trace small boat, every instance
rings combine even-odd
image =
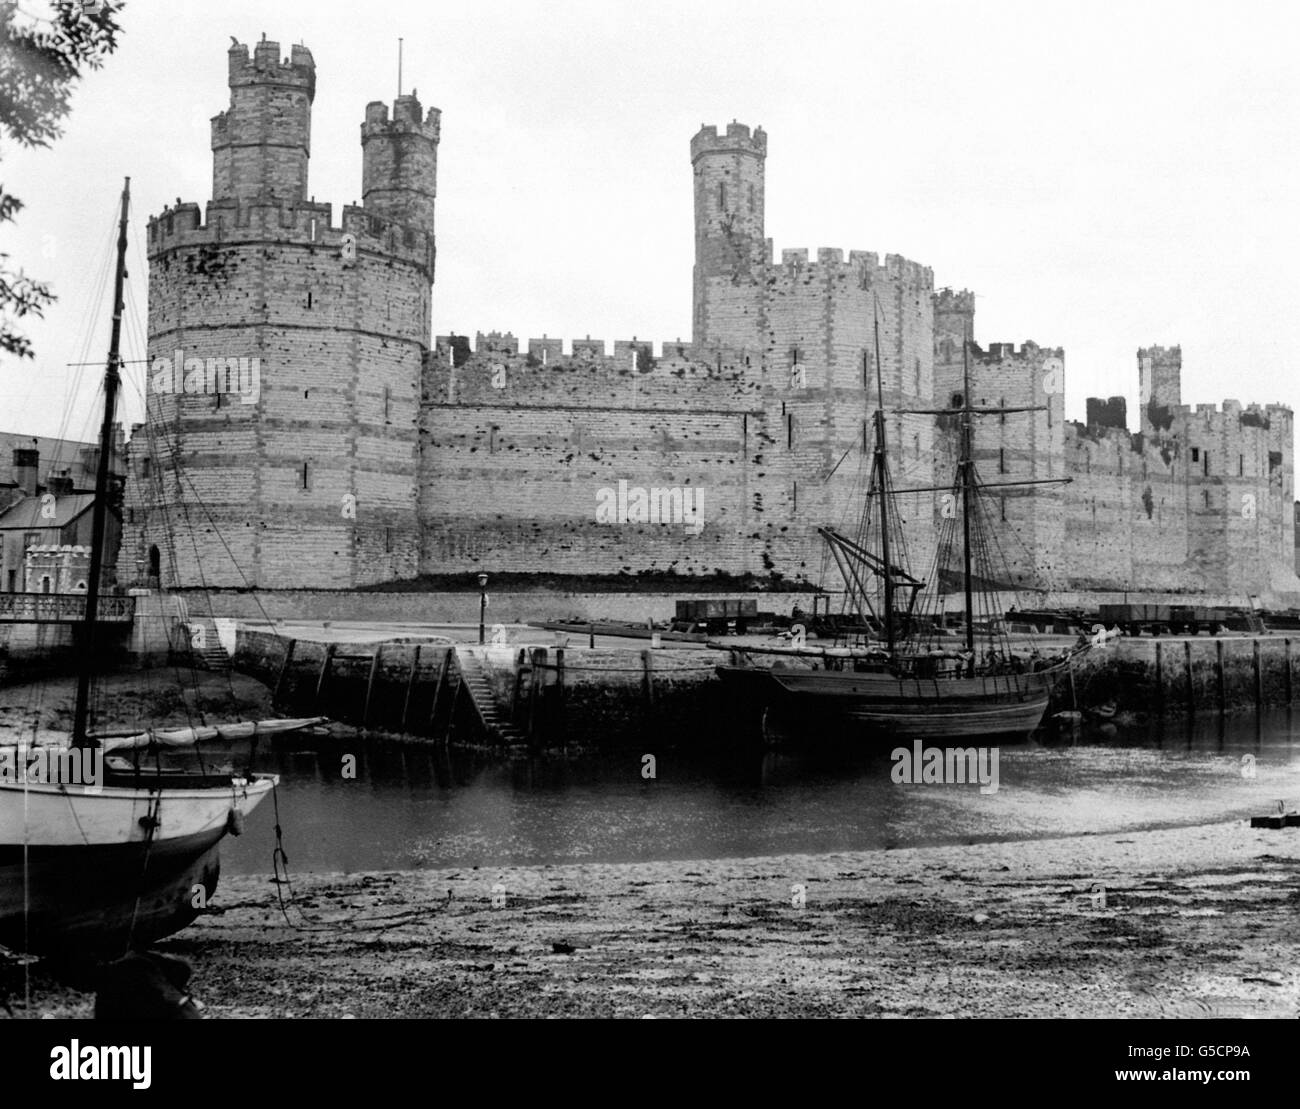
[[[0,735],[0,945],[28,952],[103,959],[116,958],[184,928],[204,909],[217,889],[220,842],[227,834],[240,834],[246,816],[277,787],[276,775],[251,773],[251,754],[245,768],[200,761],[197,766],[178,765],[178,754],[206,742],[232,742],[309,729],[326,721],[321,717],[97,734],[90,729],[91,685],[99,654],[96,637],[105,554],[105,530],[115,402],[120,382],[120,343],[130,178],[122,193],[111,339],[104,388],[104,408],[93,513],[89,571],[85,594],[68,600],[84,606],[84,619],[77,628],[78,676],[71,735]]]
[[[1072,655],[1088,648],[1087,642],[1056,657],[1016,654],[996,600],[998,578],[989,567],[975,567],[976,556],[987,554],[993,544],[981,539],[978,502],[982,488],[974,466],[971,429],[974,415],[1027,410],[974,407],[970,401],[969,340],[964,347],[964,389],[959,405],[943,410],[911,410],[913,414],[959,418],[961,431],[959,459],[954,482],[946,487],[895,489],[890,478],[886,447],[882,365],[876,321],[876,357],[878,405],[874,415],[874,454],[857,536],[846,536],[829,527],[819,528],[845,584],[845,609],[869,614],[870,629],[880,628],[880,636],[846,648],[811,650],[805,646],[756,650],[713,643],[714,648],[731,650],[732,661],[715,669],[736,705],[765,717],[774,711],[805,725],[847,724],[857,738],[979,738],[1006,735],[1027,736],[1041,725],[1055,682],[1067,671]],[[940,596],[902,565],[904,546],[890,502],[895,495],[918,492],[947,492],[962,509],[936,550],[933,580],[959,580],[963,597],[962,649],[954,648]],[[951,548],[960,544],[960,572],[950,565]],[[757,660],[765,656],[786,656],[765,666]],[[976,593],[982,594],[983,608],[977,612]],[[1041,484],[1007,481],[995,485]],[[878,554],[868,536],[878,537]]]

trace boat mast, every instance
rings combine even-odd
[[[80,664],[74,712],[72,743],[76,747],[99,746],[87,736],[90,681],[95,662],[95,637],[100,584],[104,560],[104,545],[110,466],[113,443],[113,423],[116,398],[120,382],[120,341],[122,320],[130,178],[126,177],[122,194],[113,299],[113,311],[109,350],[104,382],[104,413],[101,428],[98,463],[92,514],[91,550],[84,620],[82,624],[79,648]]]
[[[974,491],[973,472],[973,452],[971,438],[972,423],[971,416],[969,363],[969,349],[970,339],[968,333],[963,340],[963,401],[961,439],[960,477],[963,520],[963,569],[966,649],[969,655],[968,676],[975,677],[975,659],[973,619],[971,527],[971,505]]]
[[[883,591],[884,625],[887,652],[893,654],[895,637],[894,620],[894,588],[889,541],[888,491],[886,479],[885,423],[883,411],[883,378],[880,353],[878,302],[874,312],[874,338],[877,384],[878,388],[878,406],[874,416],[875,430],[875,448],[873,467],[878,482],[881,519],[881,554],[883,561]]]

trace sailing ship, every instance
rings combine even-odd
[[[130,182],[127,177],[121,200],[111,335],[106,372],[84,617],[77,627],[78,674],[71,737],[14,734],[0,737],[0,928],[0,945],[27,952],[110,958],[141,948],[190,924],[212,898],[219,876],[219,841],[242,830],[244,818],[277,787],[276,775],[252,773],[250,769],[179,766],[178,752],[203,742],[243,740],[308,729],[325,721],[319,717],[96,735],[90,728],[91,686],[102,643],[97,640],[115,405],[121,379],[120,347]]]
[[[878,317],[875,336],[878,405],[873,418],[874,444],[867,490],[856,537],[827,526],[818,529],[845,585],[845,618],[834,646],[718,647],[732,651],[732,661],[715,669],[734,701],[765,720],[774,711],[802,728],[831,722],[850,725],[854,735],[896,739],[1030,735],[1042,722],[1054,685],[1083,645],[1053,658],[1013,650],[996,598],[1004,585],[987,564],[997,545],[981,506],[981,492],[989,487],[1044,484],[1044,480],[983,483],[975,471],[972,430],[975,415],[1034,411],[1038,408],[976,407],[971,401],[968,336],[963,346],[963,393],[953,408],[904,410],[913,415],[940,416],[960,430],[958,459],[951,485],[896,489],[889,472]],[[905,540],[891,499],[911,493],[946,493],[953,508],[940,531],[930,583],[911,574],[905,564]],[[963,601],[960,648],[955,645],[938,587],[943,583],[960,584]],[[951,553],[959,544],[961,556],[956,567]],[[869,541],[878,537],[878,554]]]

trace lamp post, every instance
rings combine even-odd
[[[488,574],[480,572],[477,576],[480,589],[480,610],[479,633],[478,643],[481,645],[485,644],[485,613],[487,602],[486,586],[488,581]]]

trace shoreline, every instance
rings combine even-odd
[[[1258,830],[1236,821],[1170,829],[859,852],[642,863],[545,865],[294,876],[288,926],[268,876],[223,877],[210,912],[156,949],[187,959],[195,967],[191,987],[213,1017],[963,1017],[1294,1017],[1300,1014],[1300,939],[1293,926],[1300,899],[1300,829]],[[32,1016],[89,1016],[94,997],[59,984],[35,966],[32,977]],[[23,1016],[21,980],[9,966],[5,978],[14,1015]],[[494,887],[504,887],[504,907],[493,908]]]

